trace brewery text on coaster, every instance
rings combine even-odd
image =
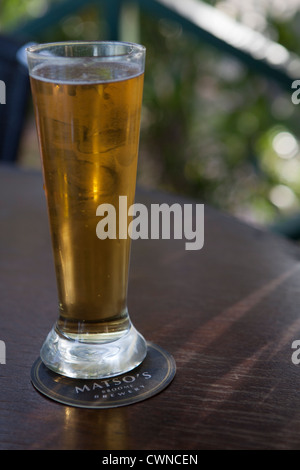
[[[148,341],[147,346],[147,356],[141,365],[131,371],[124,374],[109,378],[103,379],[79,379],[69,378],[58,374],[47,368],[39,357],[32,366],[31,375],[31,381],[35,388],[41,393],[51,399],[66,405],[84,408],[107,408],[118,407],[133,404],[149,398],[157,394],[167,387],[174,378],[176,371],[176,365],[173,357],[166,351],[160,347]]]

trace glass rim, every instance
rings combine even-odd
[[[73,59],[89,58],[92,59],[110,58],[111,59],[116,58],[133,57],[138,54],[147,52],[145,46],[132,42],[108,40],[68,40],[66,41],[62,41],[43,43],[31,45],[25,49],[28,56],[39,58],[45,60]],[[88,55],[90,56],[82,55],[73,56],[65,55],[48,55],[51,49],[64,46],[95,46],[99,45],[108,46],[128,46],[128,51],[119,54],[103,55]]]

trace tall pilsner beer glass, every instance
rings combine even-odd
[[[32,46],[27,49],[27,55],[42,163],[57,281],[59,304],[59,316],[43,345],[40,353],[43,363],[52,370],[68,377],[85,378],[97,378],[114,376],[131,370],[142,362],[146,355],[146,342],[131,323],[127,308],[127,291],[130,250],[130,236],[119,236],[119,223],[128,215],[119,213],[119,196],[127,196],[127,207],[134,204],[145,56],[145,47],[135,44],[116,42],[66,42]],[[101,210],[102,220],[96,209],[105,203],[115,208],[116,236],[97,236],[96,227],[100,220],[104,221],[108,213]]]

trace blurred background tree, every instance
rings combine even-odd
[[[139,42],[146,46],[147,53],[138,178],[138,183],[150,187],[159,188],[196,198],[257,225],[268,225],[279,217],[300,212],[300,149],[299,118],[300,108],[291,102],[292,91],[283,90],[280,86],[249,69],[238,61],[182,30],[180,23],[142,13],[134,3],[122,11],[122,39]],[[238,0],[215,0],[206,2],[242,23],[258,31],[300,56],[300,0],[249,0],[245,3]],[[38,37],[39,42],[72,39],[98,40],[106,38],[108,26],[101,11],[101,6],[87,2],[83,9],[70,14]],[[12,32],[21,22],[43,16],[50,6],[61,0],[3,0],[0,4],[0,27],[2,32]],[[20,165],[39,166],[37,145],[31,110],[20,156]]]

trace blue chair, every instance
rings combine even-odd
[[[26,41],[19,40],[8,36],[0,35],[0,162],[15,163],[18,157],[18,152],[20,140],[25,120],[30,94],[30,86],[27,66],[24,53]]]

